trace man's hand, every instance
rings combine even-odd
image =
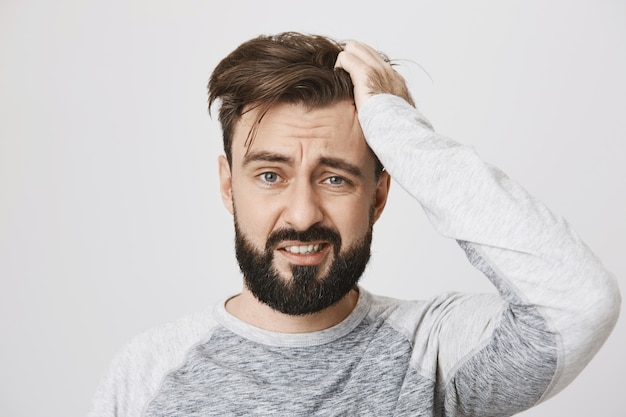
[[[349,41],[345,43],[343,51],[339,53],[335,66],[335,68],[341,68],[349,73],[354,85],[354,89],[355,103],[358,110],[363,103],[371,96],[377,94],[391,94],[399,96],[414,106],[414,104],[407,87],[404,78],[393,69],[388,60],[371,47],[363,43],[353,41]]]

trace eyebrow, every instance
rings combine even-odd
[[[289,163],[293,163],[293,159],[284,155],[276,153],[265,151],[260,151],[258,152],[247,152],[244,157],[243,166],[245,166],[253,162],[261,161],[262,162],[270,162]]]
[[[342,159],[338,158],[324,157],[319,158],[319,163],[333,168],[342,170],[349,173],[358,178],[363,178],[363,174],[360,168],[355,165],[348,162]]]
[[[259,151],[255,152],[248,152],[245,156],[243,162],[243,167],[254,162],[268,162],[292,164],[294,163],[294,159],[290,157],[277,153],[265,151]],[[346,161],[340,158],[330,157],[322,157],[318,159],[318,164],[345,171],[356,177],[363,178],[364,176],[361,169],[357,166]]]

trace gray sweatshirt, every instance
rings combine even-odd
[[[489,278],[499,294],[443,294],[430,300],[404,301],[373,295],[359,287],[359,301],[350,315],[336,326],[319,332],[299,334],[272,333],[251,326],[227,313],[223,304],[137,336],[116,357],[98,388],[90,417],[275,415],[304,416],[506,416],[515,414],[559,392],[584,368],[611,332],[619,314],[620,296],[615,280],[563,219],[553,213],[499,170],[482,162],[472,149],[437,134],[419,112],[394,95],[378,95],[368,99],[358,115],[367,141],[395,180],[420,203],[437,232],[456,240],[472,264]]]

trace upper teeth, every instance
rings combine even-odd
[[[292,246],[288,246],[284,248],[287,251],[292,253],[301,254],[305,254],[319,251],[321,245],[319,244],[314,244],[312,245]]]

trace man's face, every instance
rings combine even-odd
[[[269,109],[259,125],[252,145],[248,149],[246,142],[250,129],[259,116],[255,110],[245,113],[235,127],[232,143],[232,168],[224,157],[220,158],[220,177],[222,197],[227,208],[235,217],[237,257],[245,279],[246,287],[261,301],[286,314],[306,314],[319,311],[337,302],[356,284],[369,258],[372,226],[384,209],[389,185],[389,175],[385,172],[376,180],[374,159],[364,140],[353,103],[343,101],[323,108],[308,109],[300,105],[278,104]]]

